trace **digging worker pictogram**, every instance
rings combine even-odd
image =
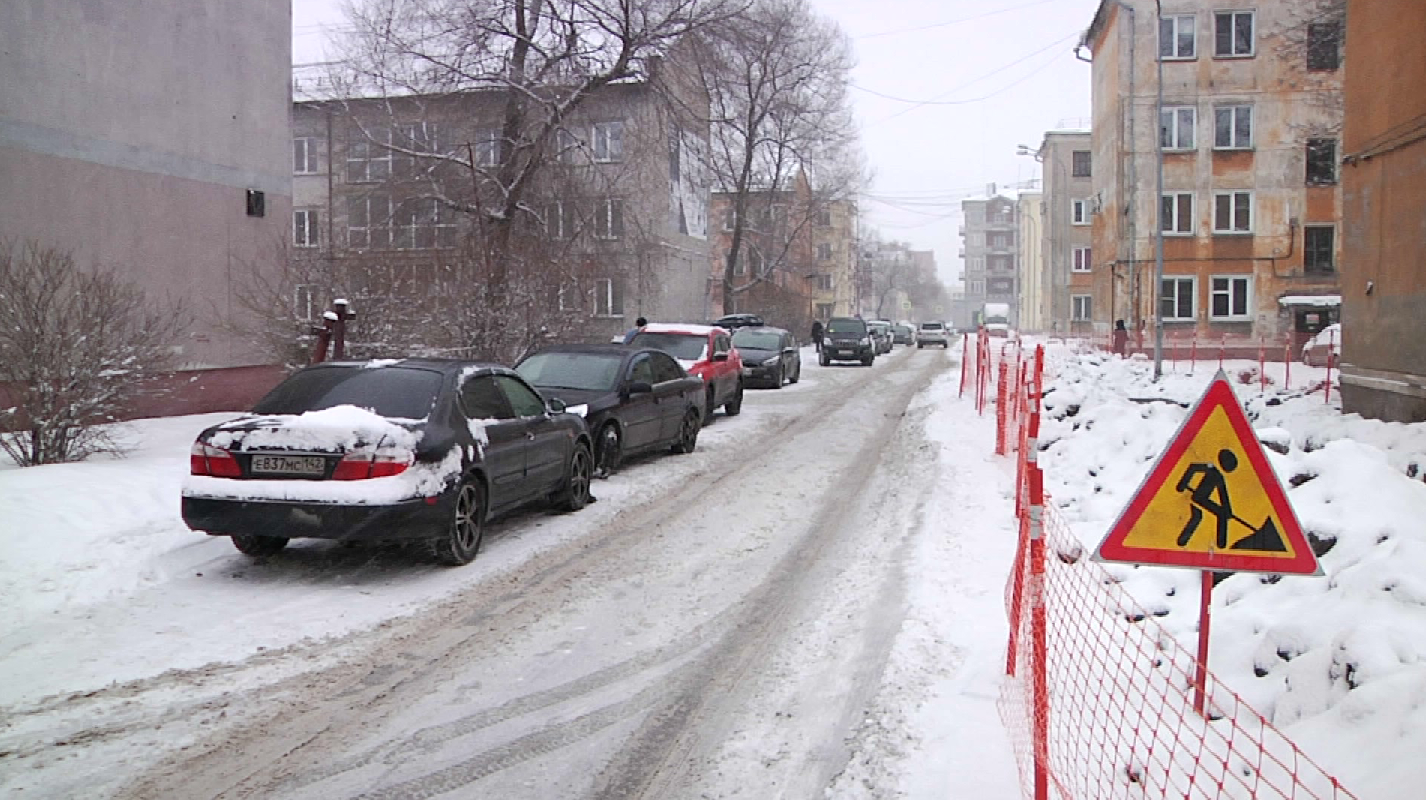
[[[1190,492],[1190,518],[1176,541],[1179,547],[1186,547],[1204,518],[1204,509],[1216,516],[1216,545],[1219,550],[1228,548],[1228,524],[1234,517],[1224,474],[1235,470],[1238,463],[1236,455],[1228,449],[1221,449],[1218,454],[1218,465],[1199,462],[1190,464],[1178,481],[1176,487],[1177,492]],[[1195,487],[1193,480],[1198,476],[1202,476]]]

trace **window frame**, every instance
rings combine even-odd
[[[1164,152],[1191,152],[1197,149],[1197,139],[1196,135],[1197,121],[1197,107],[1192,105],[1165,105],[1160,116],[1160,141]],[[1188,144],[1183,143],[1185,130],[1179,116],[1184,111],[1191,113],[1191,117],[1187,129]],[[1164,115],[1167,115],[1171,124],[1167,128],[1164,124]],[[1166,133],[1169,138],[1168,143],[1163,143]]]
[[[1338,142],[1335,138],[1325,137],[1315,137],[1307,139],[1304,146],[1305,162],[1304,184],[1309,187],[1325,187],[1336,186],[1340,180],[1337,159]],[[1314,150],[1317,154],[1317,166],[1325,166],[1331,174],[1325,177],[1318,175],[1315,179],[1313,175],[1314,157]],[[1325,160],[1322,156],[1324,142],[1327,147]]]
[[[829,261],[833,260],[835,253],[832,243],[821,242],[816,244],[817,250],[817,261]]]
[[[1160,16],[1160,21],[1158,49],[1159,58],[1163,61],[1191,61],[1197,59],[1197,14],[1172,14]],[[1188,20],[1188,32],[1190,33],[1191,53],[1184,55],[1177,53],[1182,31],[1182,22]],[[1169,24],[1172,28],[1170,41],[1174,55],[1164,55],[1164,23]]]
[[[1335,257],[1336,241],[1336,224],[1304,224],[1303,229],[1303,270],[1305,274],[1322,275],[1337,274]],[[1324,231],[1330,232],[1325,268],[1321,262],[1309,261],[1309,254],[1315,250],[1320,250],[1320,247],[1310,247],[1308,240],[1308,231]]]
[[[496,167],[500,165],[503,155],[503,138],[501,129],[493,127],[481,127],[474,130],[473,143],[475,166],[485,168]]]
[[[1166,322],[1192,322],[1196,321],[1197,305],[1197,276],[1170,275],[1162,277],[1158,298],[1161,317]],[[1189,304],[1189,310],[1187,315],[1179,314],[1179,307],[1184,299],[1183,293],[1178,287],[1186,284],[1189,288],[1187,296]],[[1163,306],[1166,301],[1174,304],[1174,314],[1163,314]],[[1164,284],[1175,284],[1174,294],[1170,297],[1164,292]]]
[[[1072,250],[1071,273],[1086,274],[1092,272],[1092,246],[1073,246]]]
[[[1335,72],[1341,68],[1342,60],[1342,47],[1344,35],[1343,24],[1338,20],[1324,22],[1308,23],[1306,27],[1305,60],[1306,69],[1310,72]],[[1333,29],[1333,35],[1330,41],[1314,37],[1314,31],[1321,31],[1327,29]],[[1330,66],[1323,66],[1323,61],[1314,59],[1322,59],[1327,52],[1330,44]]]
[[[1071,150],[1071,178],[1085,178],[1092,177],[1092,151],[1088,150]],[[1083,158],[1083,164],[1084,168],[1081,172],[1081,155]]]
[[[383,193],[369,193],[348,197],[347,236],[348,247],[357,250],[375,250],[390,249],[392,240],[392,225],[394,214],[391,195]],[[354,203],[361,203],[364,208],[365,225],[352,225],[353,215],[351,211]],[[353,243],[353,231],[363,231],[367,243],[361,245]],[[379,205],[385,205],[384,215],[373,214],[373,202]],[[373,245],[373,232],[379,232],[383,242]],[[383,217],[382,224],[374,224],[374,219],[377,215]]]
[[[1209,301],[1209,320],[1219,322],[1240,322],[1252,320],[1253,286],[1253,276],[1237,274],[1214,274],[1209,277],[1210,288]],[[1240,283],[1244,286],[1242,298],[1243,308],[1235,313],[1233,307],[1237,293],[1233,287]],[[1217,312],[1216,302],[1220,296],[1225,298],[1228,304],[1228,311],[1222,315]],[[1218,281],[1226,281],[1227,285],[1222,289],[1218,289]]]
[[[377,131],[365,132],[358,130],[356,139],[347,142],[345,182],[351,184],[381,183],[390,180],[393,176],[393,160],[390,145],[390,129],[382,129],[379,134]],[[373,165],[384,165],[384,174],[373,174]],[[355,178],[353,170],[355,165],[360,165],[360,176]],[[357,151],[361,155],[353,155]]]
[[[1181,191],[1169,190],[1161,194],[1159,217],[1158,223],[1164,236],[1196,236],[1196,197],[1193,191]],[[1170,221],[1172,226],[1164,228],[1163,201],[1168,198],[1172,198]],[[1182,211],[1181,202],[1183,197],[1188,197],[1188,209],[1186,214]],[[1180,223],[1184,222],[1186,217],[1187,229],[1180,229]]]
[[[595,278],[592,294],[594,303],[592,316],[603,318],[624,318],[622,285],[613,277]]]
[[[1071,198],[1071,205],[1070,224],[1073,226],[1087,226],[1091,224],[1090,204],[1088,198]]]
[[[592,123],[590,147],[593,161],[597,163],[620,163],[625,159],[624,137],[624,129],[625,125],[622,119]]]
[[[1220,190],[1213,192],[1213,221],[1212,230],[1215,235],[1251,235],[1254,231],[1255,213],[1254,192],[1250,190]],[[1229,226],[1225,228],[1219,226],[1219,217],[1220,203],[1227,198],[1229,202]],[[1238,227],[1239,198],[1245,198],[1247,219],[1245,227]]]
[[[1225,9],[1213,11],[1213,17],[1214,59],[1237,59],[1252,58],[1256,56],[1256,42],[1258,33],[1255,9]],[[1248,52],[1239,52],[1236,45],[1237,19],[1243,16],[1248,17],[1251,21],[1250,41]],[[1219,20],[1225,17],[1232,19],[1230,35],[1231,52],[1221,52],[1219,46]]]
[[[319,208],[301,208],[293,210],[293,244],[294,248],[307,249],[320,247],[320,221]],[[299,231],[303,232],[303,236],[298,235]]]
[[[1092,320],[1092,294],[1073,294],[1070,296],[1071,302],[1071,316],[1070,318],[1072,322],[1086,322]],[[1082,310],[1079,306],[1083,306]]]
[[[319,137],[299,136],[293,139],[294,146],[293,155],[294,159],[293,170],[293,175],[313,175],[320,174],[320,161],[317,145]],[[297,166],[299,160],[298,153],[299,143],[301,143],[302,157],[301,155],[302,167]]]
[[[1254,149],[1255,135],[1255,119],[1254,106],[1250,103],[1225,103],[1214,106],[1213,150],[1226,151],[1244,151]],[[1219,115],[1224,112],[1230,113],[1229,136],[1230,144],[1220,144],[1219,137]],[[1238,131],[1239,113],[1246,111],[1248,125],[1246,145],[1238,142]]]
[[[593,235],[597,239],[605,241],[616,241],[623,238],[625,230],[623,218],[623,207],[622,200],[618,198],[603,198],[595,202]]]

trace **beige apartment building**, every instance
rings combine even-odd
[[[1022,192],[1017,199],[1018,240],[1021,244],[1018,254],[1017,279],[1020,287],[1019,304],[1019,325],[1022,332],[1042,332],[1050,329],[1048,311],[1048,269],[1045,244],[1047,240],[1043,234],[1046,223],[1044,195],[1039,192]]]
[[[1342,114],[1340,28],[1318,23],[1323,3],[1295,0],[1163,0],[1160,19],[1154,0],[1103,0],[1082,42],[1092,53],[1092,309],[1093,330],[1106,333],[1114,319],[1126,319],[1132,331],[1142,325],[1150,342],[1157,304],[1170,337],[1276,343],[1300,342],[1337,317],[1340,300],[1339,276],[1341,196],[1338,179]],[[1155,283],[1155,225],[1163,228],[1163,281]],[[1156,197],[1157,146],[1162,144],[1163,191]],[[1161,111],[1157,99],[1159,69],[1163,74]]]
[[[1093,165],[1091,136],[1088,131],[1048,131],[1035,157],[1042,163],[1044,194],[1043,224],[1038,232],[1042,240],[1044,270],[1039,275],[1039,293],[1045,323],[1041,329],[1059,335],[1084,335],[1092,332],[1093,312],[1091,222],[1097,205],[1092,183]]]

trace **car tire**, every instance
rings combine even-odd
[[[716,409],[715,402],[716,397],[715,388],[710,384],[706,391],[706,398],[703,422],[704,426],[712,423]]]
[[[284,549],[289,542],[288,538],[254,535],[234,534],[230,537],[236,549],[245,555],[253,557],[264,557],[273,555]]]
[[[680,426],[679,437],[670,448],[672,453],[685,454],[693,452],[696,446],[698,435],[702,425],[702,421],[696,408],[690,408],[685,414]]]
[[[796,384],[800,379],[800,362],[797,367],[789,378],[788,381],[789,384]]]
[[[824,354],[819,354],[819,365],[823,367],[829,366],[831,362],[830,358]]]
[[[774,377],[774,389],[782,389],[785,381],[785,370],[780,366],[777,373]]]
[[[484,485],[475,477],[467,477],[456,488],[450,520],[444,533],[428,542],[431,555],[438,563],[448,566],[462,566],[474,560],[483,539],[485,507],[486,502]]]
[[[918,342],[916,346],[917,346],[917,349],[922,349],[924,348],[924,344]]]
[[[554,504],[560,511],[573,512],[582,509],[591,501],[590,485],[593,468],[593,457],[587,445],[577,442],[571,455],[566,486],[555,495]]]
[[[599,469],[606,474],[611,474],[618,469],[622,461],[622,439],[620,431],[616,423],[611,420],[601,428],[596,443],[595,461]]]
[[[860,363],[864,366],[870,366],[873,364],[875,357],[874,355],[867,355],[862,358]]]
[[[740,412],[744,397],[744,388],[741,382],[739,382],[734,397],[724,405],[724,411],[726,416],[737,416]]]

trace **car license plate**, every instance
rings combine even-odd
[[[747,376],[751,376],[754,372],[753,368],[745,367],[742,370],[742,375]]]
[[[251,461],[250,471],[255,474],[285,474],[311,476],[320,476],[326,473],[326,459],[320,456],[253,455]]]

